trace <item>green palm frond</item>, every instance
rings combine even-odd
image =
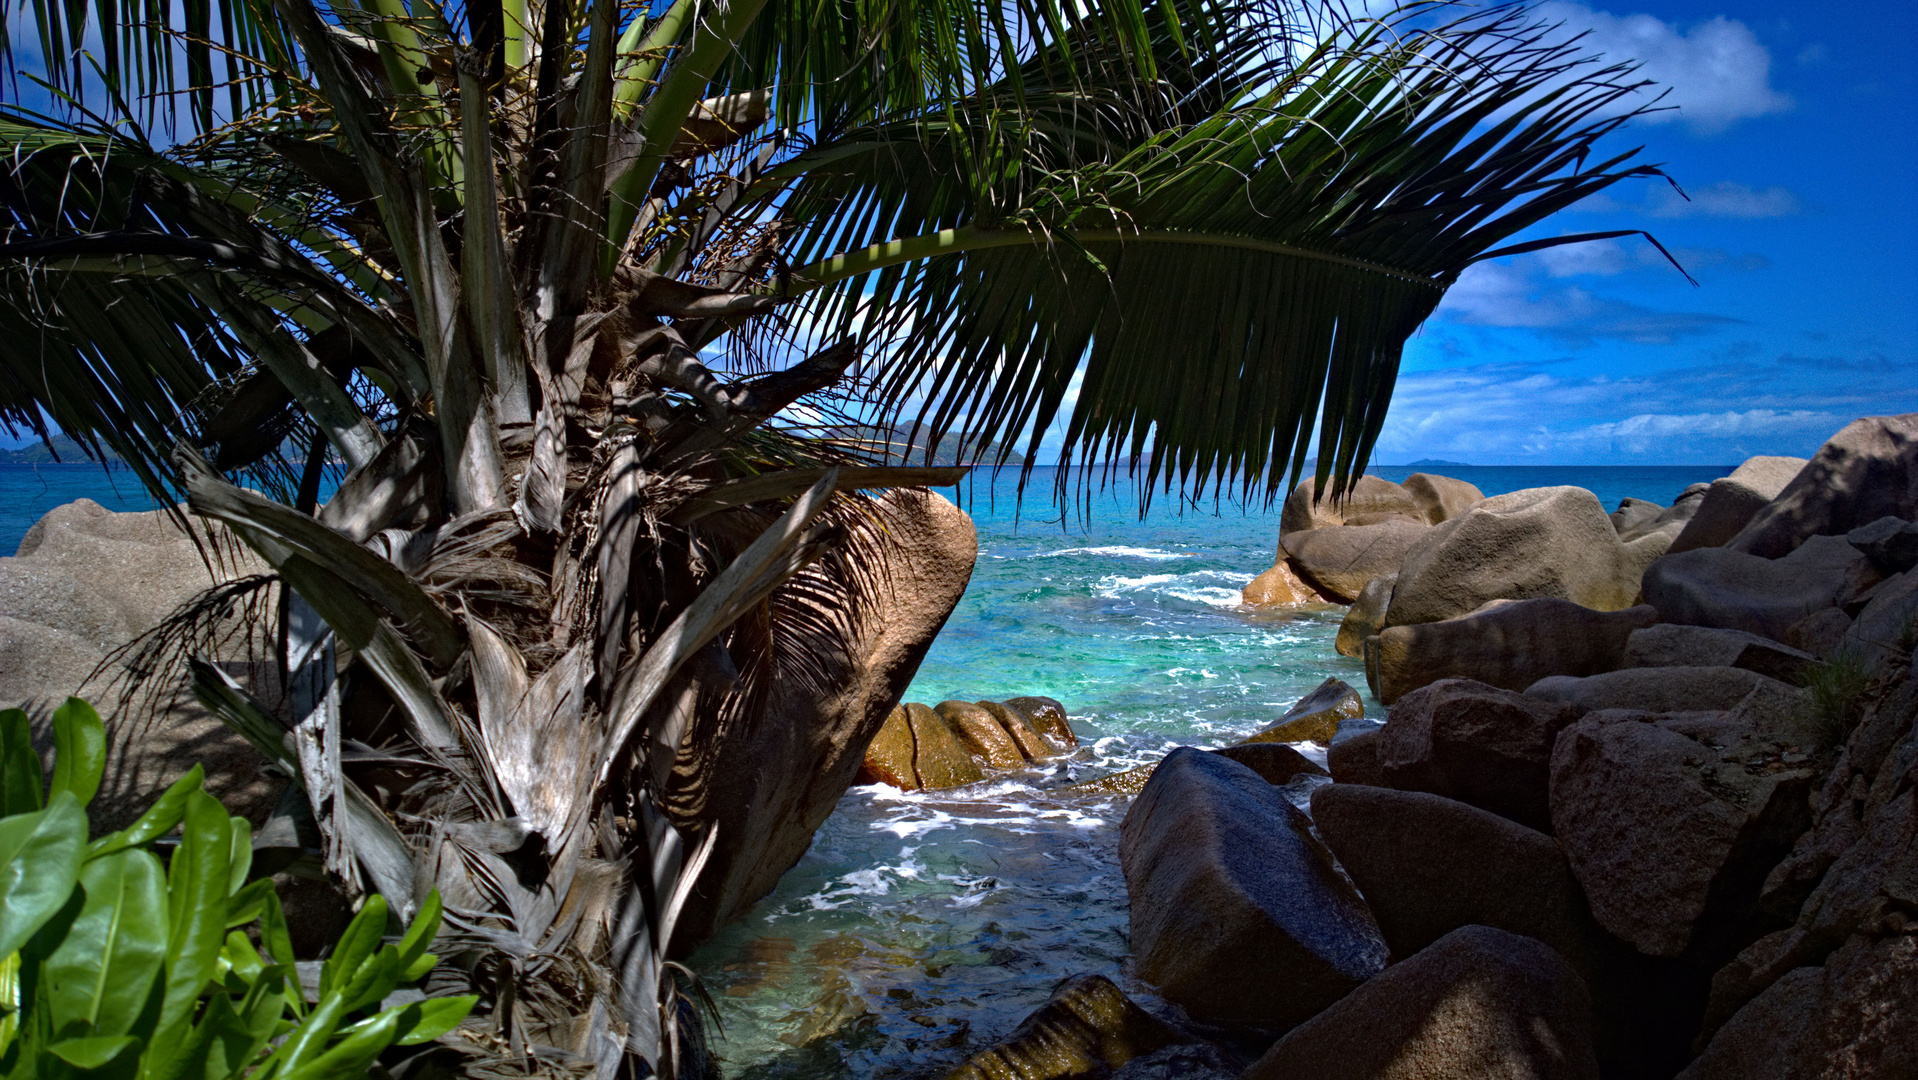
[[[1620,102],[1640,86],[1625,66],[1597,67],[1521,11],[1497,10],[1429,30],[1382,20],[1322,46],[1285,73],[1197,122],[1172,122],[1106,159],[1082,163],[1043,140],[1027,139],[999,162],[1018,179],[961,169],[961,145],[979,134],[957,123],[910,144],[896,138],[862,158],[809,172],[794,201],[812,214],[792,244],[797,287],[819,289],[810,302],[822,321],[896,342],[880,387],[883,405],[916,408],[935,440],[952,431],[973,447],[1027,438],[1028,465],[1055,420],[1065,423],[1060,465],[1103,460],[1108,470],[1138,467],[1150,489],[1175,486],[1193,499],[1225,482],[1269,498],[1302,468],[1317,426],[1320,483],[1362,471],[1391,397],[1402,347],[1462,270],[1516,232],[1620,179],[1657,173],[1624,155],[1592,162],[1593,145],[1635,111]],[[1011,207],[995,201],[1006,190],[1020,195]]]

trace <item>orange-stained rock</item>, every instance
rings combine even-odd
[[[1006,699],[1004,706],[1021,714],[1039,731],[1062,746],[1068,748],[1076,746],[1078,741],[1070,726],[1064,706],[1056,699],[1042,696],[1029,695]]]
[[[868,747],[855,782],[860,784],[883,783],[906,790],[917,789],[918,783],[913,767],[914,739],[904,706],[894,708]]]
[[[1294,704],[1274,725],[1242,741],[1247,743],[1312,741],[1330,743],[1343,720],[1362,718],[1364,714],[1363,701],[1355,689],[1335,677],[1328,679],[1317,688]]]
[[[1248,583],[1242,590],[1242,602],[1250,606],[1267,607],[1289,607],[1310,604],[1319,604],[1337,601],[1324,595],[1303,580],[1286,559],[1281,558],[1275,565]]]
[[[913,735],[915,746],[913,764],[919,787],[927,789],[945,789],[975,782],[984,778],[983,770],[966,745],[945,718],[931,708],[920,703],[909,703],[904,706]]]
[[[934,707],[972,752],[984,758],[989,766],[999,769],[1017,768],[1025,764],[1026,759],[1019,746],[998,719],[980,705],[964,701],[948,700]]]

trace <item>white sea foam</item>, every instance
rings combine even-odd
[[[1152,593],[1170,598],[1222,608],[1235,607],[1241,603],[1243,575],[1226,570],[1205,570],[1181,574],[1151,574],[1134,577],[1107,575],[1100,578],[1094,588],[1095,595],[1108,599],[1118,599],[1141,592]],[[1236,583],[1232,585],[1216,584],[1225,582]]]
[[[1039,553],[1029,557],[1036,558],[1049,558],[1073,555],[1085,555],[1134,558],[1156,561],[1165,561],[1191,558],[1191,553],[1165,551],[1161,549],[1116,545],[1110,546],[1079,547]]]

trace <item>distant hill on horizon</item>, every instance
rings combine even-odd
[[[1469,463],[1439,459],[1426,458],[1410,462],[1401,467],[1474,467]]]
[[[0,448],[0,464],[97,464],[77,442],[62,432],[53,436],[50,448],[47,442],[34,441],[16,449]],[[102,447],[109,461],[116,462],[120,459],[109,449]]]

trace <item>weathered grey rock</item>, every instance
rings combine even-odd
[[[1757,897],[1765,876],[1810,824],[1806,798],[1812,775],[1809,768],[1784,766],[1783,757],[1794,750],[1737,722],[1615,721],[1601,713],[1588,716],[1560,734],[1551,763],[1551,806],[1554,831],[1600,925],[1650,956],[1691,956],[1718,964],[1756,937]]]
[[[1381,786],[1385,783],[1379,759],[1379,744],[1382,728],[1356,734],[1350,737],[1333,743],[1328,751],[1327,758],[1330,774],[1337,783]]]
[[[1567,703],[1581,710],[1630,710],[1658,713],[1731,710],[1761,686],[1770,692],[1795,698],[1803,692],[1743,667],[1635,667],[1582,678],[1558,676],[1540,680],[1525,691],[1527,697]]]
[[[1469,614],[1435,622],[1391,626],[1378,633],[1379,642],[1368,672],[1375,696],[1388,705],[1419,687],[1447,678],[1467,678],[1506,689],[1523,690],[1546,675],[1594,675],[1620,666],[1628,635],[1659,620],[1657,610],[1643,605],[1605,613],[1563,599],[1540,598],[1518,601],[1491,601]]]
[[[972,754],[985,760],[988,766],[998,769],[1008,769],[1022,767],[1027,759],[1014,739],[994,715],[979,705],[970,702],[951,700],[937,704],[934,709],[958,736]]]
[[[1003,706],[1020,714],[1046,738],[1062,748],[1070,748],[1077,745],[1077,738],[1070,725],[1064,706],[1057,699],[1041,696],[1027,695],[1006,699]]]
[[[1819,661],[1815,656],[1765,637],[1740,631],[1667,623],[1634,630],[1628,640],[1622,665],[1629,667],[1733,667],[1747,669],[1788,684],[1802,685]]]
[[[1105,1072],[1165,1048],[1195,1040],[1141,1009],[1107,978],[1081,974],[1062,982],[1046,1003],[1025,1019],[1005,1040],[977,1054],[947,1074],[947,1080],[1067,1080]]]
[[[1421,952],[1397,964],[1285,1036],[1245,1073],[1243,1080],[1429,1080],[1494,1076],[1516,1080],[1596,1080],[1599,1074],[1591,1042],[1592,1011],[1590,995],[1576,973],[1552,949],[1533,939],[1474,925],[1456,930]]]
[[[800,859],[860,768],[866,749],[902,695],[936,635],[964,592],[978,547],[971,519],[949,501],[922,490],[896,489],[879,499],[874,519],[848,535],[874,573],[851,592],[850,603],[814,610],[820,625],[836,628],[836,646],[816,656],[822,682],[800,687],[775,684],[758,716],[727,716],[720,707],[694,722],[686,738],[718,752],[702,791],[705,823],[718,826],[720,838],[679,921],[681,940],[701,941],[774,888],[782,874]],[[788,607],[817,606],[815,598],[845,595],[845,584],[824,580],[829,570],[815,563],[775,594],[776,602]],[[707,687],[717,701],[727,700],[728,683],[715,677]],[[712,738],[706,723],[732,723],[726,739]]]
[[[88,809],[96,833],[122,828],[145,810],[156,796],[195,764],[205,767],[208,789],[232,811],[259,826],[277,803],[283,781],[266,775],[260,754],[197,703],[179,671],[161,671],[128,692],[127,671],[107,656],[160,623],[179,606],[218,583],[264,570],[222,530],[192,523],[192,537],[165,511],[117,514],[85,499],[52,509],[31,528],[13,558],[0,558],[0,707],[20,706],[42,720],[70,696],[85,697],[108,722],[106,781]],[[230,619],[218,628],[233,635],[214,660],[270,705],[277,699],[277,677],[270,664],[248,662],[266,657],[265,641]]]
[[[1364,640],[1380,632],[1397,578],[1396,572],[1376,576],[1364,586],[1341,621],[1335,641],[1335,649],[1341,656],[1362,656]]]
[[[1303,742],[1308,741],[1331,743],[1342,721],[1364,717],[1363,700],[1355,689],[1333,676],[1294,704],[1271,726],[1243,740],[1242,744]]]
[[[1663,509],[1656,515],[1620,531],[1620,541],[1630,543],[1656,532],[1675,538],[1686,526],[1698,512],[1708,491],[1708,485],[1698,484],[1690,487],[1669,507]]]
[[[1408,477],[1401,485],[1419,506],[1424,522],[1432,525],[1461,516],[1486,499],[1482,491],[1468,482],[1435,474],[1417,473]]]
[[[1541,940],[1566,960],[1592,991],[1597,1017],[1597,1051],[1606,1076],[1667,1076],[1686,1060],[1696,1021],[1696,977],[1673,962],[1642,957],[1597,926],[1559,845],[1550,837],[1487,811],[1432,794],[1334,784],[1315,790],[1310,808],[1319,832],[1368,901],[1396,958],[1408,957],[1461,926],[1483,925]]]
[[[1909,1019],[1918,1012],[1918,937],[1908,933],[1880,938],[1853,936],[1821,966],[1801,966],[1783,975],[1721,1027],[1699,1057],[1680,1074],[1680,1080],[1864,1080],[1918,1076],[1918,1039],[1913,1038]]]
[[[1621,534],[1656,519],[1667,507],[1650,501],[1627,497],[1621,500],[1619,507],[1609,515],[1615,530]]]
[[[1824,660],[1834,657],[1853,621],[1842,608],[1827,608],[1809,615],[1795,624],[1785,633],[1782,643]]]
[[[1846,541],[1866,555],[1880,570],[1888,575],[1902,573],[1918,565],[1918,523],[1888,516],[1853,530],[1845,536]]]
[[[1345,604],[1354,601],[1367,583],[1382,574],[1395,573],[1408,552],[1424,538],[1430,527],[1409,520],[1393,519],[1374,524],[1325,527],[1283,535],[1282,543],[1291,563],[1305,583]]]
[[[1588,912],[1583,895],[1557,843],[1547,835],[1477,807],[1427,792],[1334,783],[1314,791],[1310,812],[1322,838],[1366,898],[1396,959],[1408,957],[1461,926],[1480,924],[1540,939],[1574,963],[1592,952],[1604,935]]]
[[[1621,578],[1621,541],[1595,496],[1580,487],[1527,489],[1488,499],[1461,517],[1436,525],[1404,558],[1387,615],[1387,626],[1432,622],[1465,614],[1494,599],[1560,598],[1605,612],[1632,606],[1638,591],[1638,581]]]
[[[1284,537],[1295,532],[1343,525],[1351,518],[1365,515],[1402,513],[1422,517],[1418,499],[1400,485],[1371,474],[1360,477],[1343,499],[1335,501],[1329,497],[1313,502],[1317,488],[1315,478],[1303,479],[1288,496],[1281,512],[1280,531],[1282,544]]]
[[[1131,943],[1137,975],[1199,1020],[1285,1029],[1317,1013],[1383,969],[1388,949],[1362,899],[1336,870],[1331,854],[1312,836],[1306,816],[1252,770],[1217,754],[1181,747],[1164,760],[1131,805],[1121,829],[1121,857],[1131,905]]]
[[[1579,715],[1575,709],[1464,679],[1447,679],[1409,693],[1396,704],[1380,735],[1378,758],[1384,781],[1393,788],[1444,796],[1496,814],[1542,832],[1550,833],[1549,774],[1554,741]]]
[[[1826,442],[1797,475],[1726,547],[1765,558],[1780,558],[1814,535],[1841,535],[1886,516],[1918,519],[1918,413],[1897,416],[1867,417],[1852,422]]]
[[[1248,583],[1242,590],[1241,602],[1247,605],[1259,607],[1292,607],[1337,601],[1323,594],[1302,579],[1294,569],[1287,558],[1281,557],[1272,567]]]
[[[1728,543],[1765,506],[1783,491],[1807,463],[1806,459],[1790,457],[1755,457],[1747,460],[1728,476],[1713,482],[1683,532],[1671,545],[1672,553]]]
[[[1878,586],[1868,603],[1845,631],[1833,653],[1858,655],[1877,665],[1888,663],[1909,655],[1918,636],[1918,571],[1908,571]]]
[[[1217,748],[1210,751],[1247,766],[1270,784],[1284,785],[1300,774],[1311,776],[1329,776],[1328,771],[1290,746],[1280,743],[1253,743]]]
[[[1799,622],[1823,609],[1844,605],[1882,577],[1863,554],[1837,537],[1825,537],[1803,545],[1782,559],[1761,558],[1726,548],[1703,548],[1663,557],[1649,567],[1641,580],[1644,597],[1668,622],[1740,630],[1780,640]]]

